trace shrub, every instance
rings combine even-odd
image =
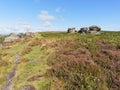
[[[54,52],[50,55],[48,59],[48,63],[51,67],[52,68],[48,70],[47,74],[52,77],[51,84],[54,84],[53,79],[53,78],[57,78],[58,80],[58,82],[62,82],[63,90],[105,90],[110,89],[112,90],[117,89],[120,87],[119,84],[119,79],[120,75],[118,67],[119,67],[119,58],[120,53],[118,48],[117,47],[112,45],[113,44],[109,42],[109,39],[99,39],[98,36],[95,36],[91,38],[93,39],[87,40],[87,38],[82,39],[58,41],[54,43],[50,44],[49,43],[49,48],[55,48],[55,52]],[[56,89],[58,85],[56,85]],[[77,42],[80,41],[82,42]],[[52,86],[54,85],[49,85]],[[76,47],[77,45],[77,49]]]
[[[22,55],[24,55],[30,53],[32,51],[31,47],[27,46],[29,47],[25,47],[22,53]]]

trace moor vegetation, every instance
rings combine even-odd
[[[102,32],[102,34],[94,35],[96,34],[88,34],[90,35],[84,34],[75,33],[55,32],[40,32],[35,35],[35,37],[24,37],[20,41],[8,43],[2,43],[0,44],[4,46],[4,48],[0,48],[0,88],[1,88],[5,87],[6,81],[6,77],[9,76],[9,72],[15,68],[16,72],[14,76],[12,78],[13,82],[11,83],[13,87],[12,88],[12,89],[17,90],[120,90],[120,32]],[[16,64],[13,64],[18,60],[20,61]],[[25,88],[29,88],[30,89],[25,89]]]

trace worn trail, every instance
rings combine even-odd
[[[18,65],[20,62],[21,58],[21,54],[19,53],[18,52],[14,61],[12,70],[8,73],[6,77],[6,81],[2,89],[3,90],[13,90],[14,83],[13,82],[13,78],[14,78],[16,74],[16,70]]]

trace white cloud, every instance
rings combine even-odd
[[[27,22],[20,18],[17,20],[18,25],[16,25],[22,28],[22,29],[26,31],[30,31],[32,26]]]
[[[50,14],[49,13],[48,11],[44,10],[42,10],[39,15],[39,19],[43,22],[41,22],[41,26],[46,28],[47,27],[51,27],[52,25],[52,21],[57,19],[56,18],[56,17]]]
[[[10,26],[1,26],[0,29],[0,34],[5,34],[14,33],[25,32],[25,30],[24,29],[20,27]]]
[[[54,16],[49,14],[48,11],[43,10],[43,12],[42,10],[39,16],[39,19],[43,21],[46,21],[55,20],[55,17]]]
[[[6,34],[13,33],[17,33],[29,31],[32,31],[32,25],[20,18],[16,20],[17,21],[12,24],[4,25],[0,25],[0,34]]]
[[[43,24],[44,27],[48,27],[52,26],[52,23],[48,21],[45,21]]]

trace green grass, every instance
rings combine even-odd
[[[39,79],[41,80],[31,82],[27,81],[28,79],[34,76],[38,75],[42,75],[46,73],[46,71],[49,67],[47,64],[47,60],[49,53],[48,55],[49,51],[47,50],[48,51],[42,50],[40,45],[38,45],[30,48],[33,50],[27,54],[26,54],[22,57],[27,59],[27,61],[23,62],[25,61],[22,61],[18,68],[18,73],[16,78],[14,82],[15,82],[16,87],[14,88],[17,90],[21,89],[19,88],[27,84],[30,84],[36,86],[36,87],[38,90],[42,90],[41,88],[48,84],[49,80],[50,79],[45,78],[45,74],[44,76]]]
[[[11,69],[12,69],[13,66],[13,63],[16,56],[16,55],[17,52],[22,52],[24,45],[20,44],[20,43],[14,45],[11,48],[2,50],[2,49],[0,50],[1,52],[0,53],[2,55],[4,56],[2,57],[2,62],[5,61],[8,64],[4,66],[2,65],[2,66],[0,66],[0,89],[3,84],[5,80],[5,78],[8,72],[10,72]],[[6,55],[5,54],[6,54]],[[5,55],[5,56],[4,55]]]
[[[111,88],[111,84],[115,86],[115,83],[111,81],[111,76],[115,76],[119,77],[120,73],[118,69],[112,64],[113,62],[117,66],[119,61],[117,57],[120,47],[120,32],[102,32],[102,34],[98,35],[82,35],[78,33],[74,33],[72,34],[64,32],[41,32],[36,34],[34,38],[29,38],[26,42],[20,43],[22,42],[18,42],[7,49],[0,49],[0,65],[1,63],[0,70],[0,88],[2,87],[5,82],[5,77],[10,70],[11,70],[13,66],[13,62],[18,52],[23,52],[27,49],[30,49],[30,51],[24,53],[21,57],[22,58],[20,63],[17,68],[17,73],[15,77],[14,78],[14,89],[16,90],[20,90],[22,86],[27,85],[29,84],[34,86],[37,90],[55,90],[60,88],[62,90],[78,90],[78,88],[82,90],[94,90],[98,89],[105,90]],[[113,45],[108,50],[107,48],[108,52],[102,52],[101,49],[101,45],[106,45],[105,48],[111,45]],[[43,75],[43,76],[34,81],[28,81],[28,79],[37,75]],[[117,48],[116,53],[115,52],[116,57],[111,57],[111,53],[108,51],[113,49],[111,48]],[[85,62],[86,58],[86,57],[90,57],[95,65],[91,64],[88,63],[90,62]],[[112,68],[108,68],[111,67],[112,65]],[[84,60],[82,61],[79,60]]]

